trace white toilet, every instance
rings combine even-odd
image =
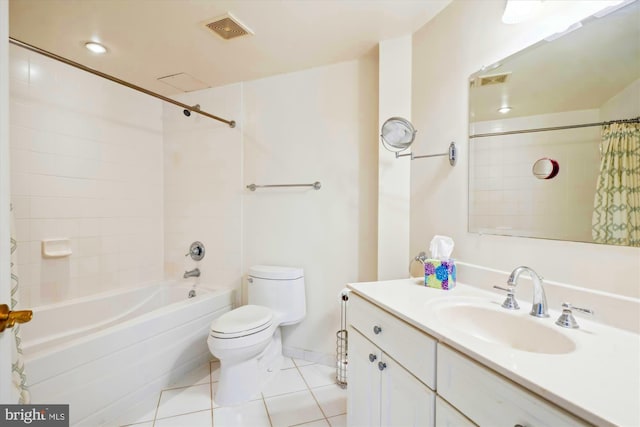
[[[217,404],[222,406],[237,405],[248,401],[262,390],[264,386],[279,370],[283,362],[280,326],[296,324],[306,316],[304,273],[301,268],[269,266],[254,266],[249,269],[247,287],[248,305],[239,307],[213,320],[207,342],[211,353],[221,361],[220,379],[214,399]]]

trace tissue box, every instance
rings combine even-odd
[[[430,259],[426,259],[424,264],[425,274],[425,286],[446,290],[453,289],[456,283],[456,270],[455,261],[452,259],[446,260]]]

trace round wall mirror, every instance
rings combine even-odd
[[[559,163],[555,160],[548,158],[542,158],[537,160],[534,164],[532,168],[532,172],[535,177],[539,179],[551,179],[556,177],[559,171]]]
[[[392,117],[384,122],[381,129],[381,141],[386,149],[393,152],[399,152],[408,149],[414,140],[416,131],[410,121],[400,117]]]

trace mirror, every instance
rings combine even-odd
[[[640,2],[636,1],[604,16],[589,18],[560,35],[553,36],[471,75],[469,98],[470,123],[469,136],[469,232],[636,246],[640,246],[640,208],[639,203],[611,189],[610,176],[627,176],[616,187],[627,187],[627,194],[640,191],[640,175],[632,168],[614,170],[614,165],[630,162],[616,156],[622,151],[616,144],[628,144],[627,153],[640,162],[640,47]],[[622,135],[624,141],[612,140],[613,134]]]
[[[416,131],[411,123],[406,119],[399,117],[392,117],[384,122],[381,128],[381,140],[384,147],[389,151],[398,153],[409,148],[413,142],[415,138]]]

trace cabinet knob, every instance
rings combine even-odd
[[[381,372],[382,371],[387,367],[386,363],[382,362],[378,362],[378,368]]]
[[[378,357],[374,354],[369,354],[369,361],[373,363],[377,358]]]
[[[376,325],[373,328],[374,335],[375,333],[376,335],[381,333],[382,332],[382,328],[380,326]]]

